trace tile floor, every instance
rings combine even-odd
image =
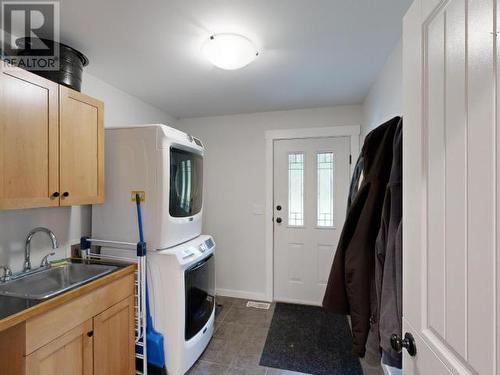
[[[263,310],[246,307],[246,300],[223,297],[217,297],[217,303],[223,305],[223,309],[216,319],[214,336],[209,345],[198,361],[188,373],[188,375],[305,375],[295,372],[264,367],[259,365],[260,358],[271,322],[274,310],[274,303],[269,310]],[[365,375],[379,375],[381,370],[377,368],[364,368]]]

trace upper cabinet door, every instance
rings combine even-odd
[[[45,79],[25,71],[7,66],[1,62],[0,67],[0,209],[25,208],[59,206],[59,153],[58,116],[58,85]]]
[[[104,126],[103,122],[104,108],[103,103],[95,99],[60,85],[60,178],[61,206],[104,203]]]

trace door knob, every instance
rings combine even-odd
[[[279,216],[276,220],[277,223],[280,224],[282,223],[282,220]]]
[[[54,192],[52,195],[53,198],[55,198],[59,197],[60,193],[58,192]]]
[[[276,209],[277,211],[281,211],[282,207],[281,205],[277,205]]]
[[[402,339],[399,335],[395,334],[394,333],[391,337],[391,346],[397,353],[401,353],[403,349],[407,350],[409,355],[411,356],[415,356],[417,354],[416,345],[414,338],[411,333],[405,333],[404,339]]]
[[[69,196],[69,192],[65,192],[61,195],[64,197],[68,197]]]

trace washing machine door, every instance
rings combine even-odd
[[[208,321],[215,307],[215,265],[213,254],[188,268],[185,272],[185,310],[186,314],[185,335],[185,340],[187,341],[197,334],[205,325]]]

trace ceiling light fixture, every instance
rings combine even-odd
[[[202,51],[206,58],[214,65],[222,69],[229,70],[236,70],[244,67],[251,63],[259,54],[256,46],[251,40],[244,36],[238,34],[224,33],[212,35],[205,43],[202,48]]]

